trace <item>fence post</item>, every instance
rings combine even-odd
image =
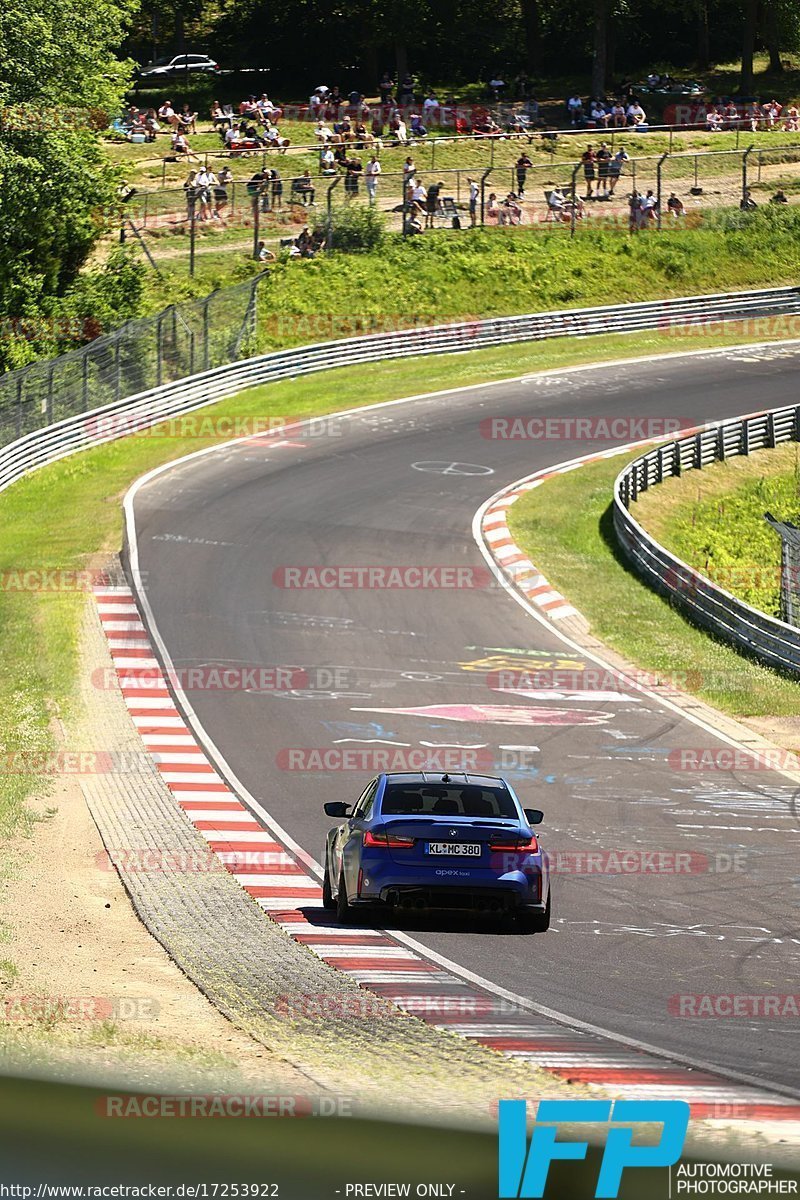
[[[657,165],[657,205],[656,209],[657,219],[657,228],[660,232],[662,225],[662,213],[661,209],[662,197],[662,167],[664,162],[668,156],[668,151],[661,156]]]
[[[748,158],[751,152],[754,148],[754,144],[752,144],[744,152],[742,156],[742,201],[744,202],[747,197],[747,184]]]
[[[189,194],[190,247],[189,264],[189,273],[192,278],[195,272],[195,245],[196,223],[196,196],[193,187]]]
[[[162,340],[162,328],[164,316],[164,309],[158,313],[156,320],[156,385],[161,386],[163,379]]]
[[[83,353],[82,364],[82,394],[81,399],[82,411],[86,411],[88,407],[88,391],[89,369],[89,352],[87,348]]]
[[[18,438],[22,436],[22,411],[23,399],[24,375],[21,373],[17,380],[16,387],[16,429]]]
[[[203,303],[202,317],[203,335],[203,369],[208,371],[210,363],[209,330],[209,307],[212,296],[207,296]]]
[[[480,217],[480,223],[482,229],[485,225],[485,185],[487,179],[491,173],[491,165],[483,174],[481,178],[481,194]]]
[[[570,238],[574,237],[576,226],[577,183],[577,176],[581,166],[580,160],[575,166],[572,172],[571,187],[572,200],[570,218]]]
[[[332,195],[333,191],[340,181],[341,176],[336,176],[327,188],[326,203],[326,254],[330,254],[332,250],[333,236],[332,209]],[[403,200],[403,209],[401,214],[401,218],[403,229],[403,235],[405,238],[405,194]]]
[[[254,259],[258,259],[259,255],[258,242],[259,244],[260,222],[260,188],[258,188],[253,196],[252,213],[253,211],[253,248],[252,255]]]
[[[115,339],[114,368],[115,375],[114,392],[115,400],[118,401],[121,397],[121,335],[122,331],[121,329],[116,332]]]

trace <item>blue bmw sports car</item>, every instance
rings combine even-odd
[[[392,773],[374,777],[353,806],[338,801],[324,804],[325,814],[341,821],[329,831],[326,843],[323,902],[343,923],[352,919],[360,909],[379,905],[402,909],[464,909],[516,916],[520,924],[533,931],[546,931],[550,921],[550,884],[546,857],[532,828],[544,819],[541,810],[523,809],[511,786],[500,777],[468,774]]]

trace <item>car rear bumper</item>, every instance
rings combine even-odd
[[[431,908],[453,910],[462,910],[495,913],[508,913],[523,910],[533,912],[544,912],[545,905],[531,897],[530,891],[511,887],[488,886],[403,884],[394,884],[381,889],[379,896],[380,902],[394,908],[418,910]]]

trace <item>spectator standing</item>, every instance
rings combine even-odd
[[[346,200],[351,201],[359,192],[359,182],[362,169],[362,164],[360,160],[356,158],[347,160],[344,184]]]
[[[596,155],[591,144],[586,149],[581,156],[581,160],[586,184],[586,199],[592,198],[593,193],[593,188],[595,177],[595,171]]]
[[[272,207],[278,209],[282,208],[283,184],[280,173],[275,167],[269,173],[270,178],[271,196]]]
[[[628,198],[629,218],[629,231],[631,234],[636,232],[640,229],[641,209],[641,203],[638,191],[634,189]]]
[[[444,185],[442,181],[429,185],[426,195],[425,208],[426,213],[425,222],[425,228],[434,228],[434,220],[439,208],[439,201],[441,189]]]
[[[612,156],[607,144],[608,143],[602,142],[596,154],[598,183],[598,196],[601,190],[604,198],[608,198],[609,178],[609,168]]]
[[[366,179],[366,186],[370,204],[375,204],[377,191],[378,178],[381,173],[381,165],[376,155],[373,154],[367,164],[365,173]]]
[[[222,169],[217,177],[216,184],[213,188],[214,204],[214,214],[217,219],[224,220],[225,212],[229,200],[228,187],[233,181],[232,173],[227,163]]]
[[[475,227],[476,223],[478,198],[480,189],[476,180],[468,177],[467,182],[469,186],[469,210],[471,226]]]
[[[532,168],[533,164],[528,154],[524,151],[516,161],[515,168],[517,183],[517,194],[520,199],[524,197],[527,173],[528,169]]]
[[[613,195],[618,182],[626,164],[629,160],[629,155],[622,145],[614,155],[609,162],[609,195]]]

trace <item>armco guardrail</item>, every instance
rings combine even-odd
[[[618,543],[629,562],[645,581],[676,604],[693,622],[766,664],[800,676],[800,630],[741,601],[668,552],[650,536],[629,510],[642,492],[668,478],[721,461],[789,441],[800,441],[800,404],[727,421],[654,448],[628,464],[614,481],[613,520]]]
[[[686,326],[771,315],[800,313],[800,289],[787,287],[742,293],[712,295],[498,318],[333,341],[267,354],[222,366],[130,396],[30,432],[0,449],[0,492],[31,470],[73,453],[208,405],[249,387],[335,367],[471,349],[571,335],[578,336]]]

